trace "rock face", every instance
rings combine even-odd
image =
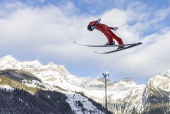
[[[21,62],[17,61],[14,57],[10,56],[6,56],[0,59],[0,76],[2,77],[6,76],[11,79],[21,82],[24,86],[29,87],[38,88],[43,90],[54,91],[58,91],[67,96],[66,101],[70,106],[73,112],[77,114],[103,114],[104,111],[101,105],[105,106],[104,105],[104,79],[100,78],[92,81],[82,79],[70,74],[67,70],[63,65],[58,66],[53,63],[50,63],[46,65],[42,65],[38,60]],[[113,82],[109,79],[107,80],[108,92],[108,109],[114,114],[156,114],[170,114],[170,70],[165,71],[149,79],[147,85],[140,85],[136,84],[134,80],[130,78],[126,78]],[[32,93],[36,94],[35,89]],[[4,87],[1,83],[0,87]],[[1,78],[0,82],[2,82],[1,80],[5,78]],[[14,85],[18,84],[16,81]],[[48,95],[45,97],[50,98]]]
[[[144,113],[147,114],[157,114],[155,113],[164,114],[170,114],[170,70],[167,70],[162,73],[158,75],[157,75],[149,80],[144,93],[144,109],[145,109]]]

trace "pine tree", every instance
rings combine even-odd
[[[131,113],[132,114],[138,114],[137,110],[134,106]]]

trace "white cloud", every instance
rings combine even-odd
[[[78,63],[82,63],[90,66],[94,63],[100,69],[112,69],[116,72],[115,75],[120,74],[126,74],[138,76],[152,76],[156,72],[161,72],[169,67],[169,53],[170,48],[169,43],[170,30],[168,27],[164,27],[161,31],[162,32],[150,34],[141,38],[139,34],[147,29],[152,29],[151,24],[156,24],[167,17],[166,13],[170,10],[168,9],[156,11],[159,13],[152,15],[158,20],[150,19],[150,12],[142,12],[141,9],[147,6],[138,3],[137,5],[141,8],[133,6],[126,11],[118,9],[113,9],[97,16],[96,17],[85,14],[80,15],[76,15],[75,12],[79,10],[73,3],[69,2],[66,4],[67,8],[65,9],[64,5],[59,7],[51,5],[44,6],[40,8],[36,7],[32,7],[18,2],[17,4],[0,4],[4,6],[2,9],[5,15],[1,15],[0,22],[0,36],[1,40],[0,44],[0,48],[7,52],[9,51],[14,54],[19,50],[21,55],[24,51],[30,53],[29,55],[38,54],[41,56],[46,56],[51,58],[55,61],[63,61],[64,64],[71,64],[82,65]],[[114,33],[121,37],[125,43],[131,43],[140,41],[144,43],[137,47],[133,48],[117,53],[106,55],[102,55],[94,54],[93,51],[95,50],[100,52],[105,51],[112,50],[112,48],[93,48],[83,47],[76,45],[71,42],[76,41],[85,44],[104,44],[108,41],[101,32],[97,31],[89,32],[86,28],[88,23],[101,17],[102,19],[101,23],[105,23],[109,26],[116,26],[120,29]],[[136,22],[136,24],[128,25],[129,21]],[[13,11],[10,11],[12,7]],[[58,60],[54,59],[57,58]]]
[[[75,54],[80,51],[78,51],[75,46],[72,42],[75,40],[86,38],[83,34],[87,33],[86,24],[88,23],[87,18],[86,20],[84,16],[80,17],[79,17],[75,15],[70,15],[71,12],[68,13],[63,11],[63,9],[59,9],[58,7],[51,5],[40,8],[34,8],[29,6],[15,10],[8,15],[7,18],[1,18],[0,20],[1,26],[0,31],[0,35],[3,40],[1,40],[1,47],[7,47],[12,49],[13,50],[20,48],[25,49],[25,51],[30,50],[31,50],[35,53],[40,53],[52,55],[57,56],[61,54],[67,58],[72,54]],[[71,9],[75,8],[69,3],[68,2],[67,6],[69,5]],[[9,7],[9,4],[5,4],[8,5]]]
[[[140,2],[134,2],[127,10],[127,21],[128,23],[132,23],[133,26],[131,27],[134,28],[136,30],[138,30],[142,35],[144,31],[149,31],[159,29],[163,26],[162,25],[161,21],[162,21],[168,17],[170,13],[170,8],[160,9],[155,9],[154,6],[149,6]]]
[[[168,9],[164,9],[158,10],[158,11],[154,13],[154,21],[153,19],[152,23],[156,23],[161,21],[164,20],[168,15],[169,17],[170,12],[170,8],[166,8]]]

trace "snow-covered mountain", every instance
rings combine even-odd
[[[26,61],[22,62],[18,61],[13,57],[8,55],[0,59],[0,70],[1,72],[7,69],[15,70],[15,69],[29,73],[38,79],[33,79],[28,81],[28,79],[21,79],[22,83],[26,86],[35,88],[39,88],[44,90],[57,91],[61,92],[67,96],[67,101],[74,113],[79,114],[103,114],[104,112],[100,109],[92,102],[87,99],[90,98],[96,102],[102,104],[104,107],[104,79],[100,78],[92,81],[85,80],[73,75],[71,75],[63,65],[59,66],[52,63],[46,65],[42,65],[38,60],[32,61]],[[160,112],[166,112],[166,114],[170,113],[170,107],[168,107],[170,104],[170,83],[169,85],[170,79],[170,69],[162,73],[157,75],[149,80],[147,85],[137,85],[133,79],[129,78],[125,78],[121,80],[114,82],[107,80],[108,88],[108,106],[109,110],[116,114],[129,114],[137,112],[147,114],[158,114],[154,112],[159,110],[160,114],[164,114]],[[0,88],[4,87],[4,85],[0,85]],[[4,72],[3,75],[7,75]],[[8,88],[12,90],[9,86]]]
[[[145,110],[145,113],[148,114],[152,113],[153,114],[170,114],[170,70],[167,70],[149,79],[148,83],[144,92],[143,103],[144,103],[143,106]]]

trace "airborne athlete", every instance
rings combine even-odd
[[[90,31],[93,31],[95,29],[100,31],[107,37],[108,41],[109,42],[105,44],[108,45],[115,45],[115,43],[113,39],[115,39],[118,43],[120,45],[124,45],[124,44],[121,38],[120,38],[114,34],[111,30],[117,31],[116,30],[119,28],[117,27],[108,27],[107,25],[103,24],[100,23],[101,18],[95,21],[90,22],[88,26],[87,25],[87,29]],[[124,46],[119,46],[118,49],[124,48]]]
[[[107,54],[116,52],[131,48],[142,44],[141,42],[128,44],[124,44],[121,38],[120,38],[114,34],[111,30],[117,31],[116,30],[119,28],[117,27],[108,27],[107,25],[103,24],[100,23],[101,18],[100,20],[99,18],[99,20],[93,21],[88,24],[87,28],[89,31],[93,31],[95,29],[100,31],[107,37],[108,41],[109,42],[104,45],[86,45],[75,42],[74,43],[82,46],[91,47],[119,47],[116,49],[111,51],[103,52],[96,52],[94,53],[103,54]],[[119,45],[115,45],[114,39],[115,40],[117,41]]]

